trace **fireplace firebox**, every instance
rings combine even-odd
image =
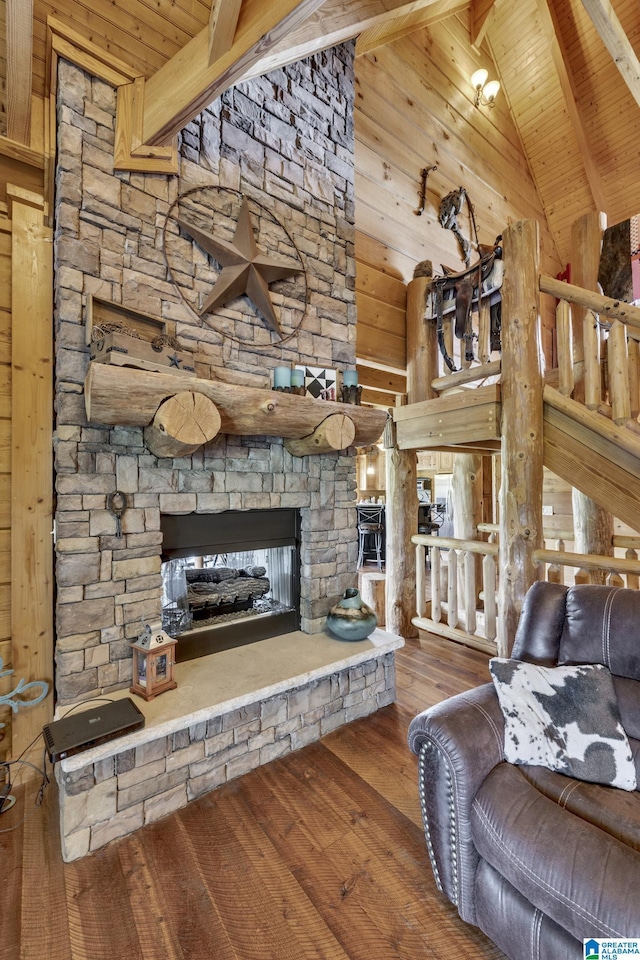
[[[299,603],[300,566],[299,538],[300,524],[298,511],[291,509],[229,511],[213,514],[165,515],[161,517],[162,543],[162,626],[169,635],[178,639],[177,658],[179,662],[297,630],[300,626]]]

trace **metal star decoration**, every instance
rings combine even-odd
[[[221,265],[222,270],[201,311],[200,316],[245,293],[274,332],[282,337],[283,333],[275,313],[269,290],[269,284],[286,278],[302,271],[299,263],[289,259],[276,259],[260,254],[255,240],[247,198],[243,197],[233,241],[227,242],[178,218],[178,222],[185,232]]]

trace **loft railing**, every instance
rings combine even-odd
[[[494,543],[418,534],[411,538],[416,547],[416,616],[412,622],[418,628],[437,635],[462,642],[477,649],[492,653],[496,653],[497,617],[497,587],[496,562],[500,548]],[[478,585],[476,581],[476,556],[482,556],[482,585],[483,609],[478,617]],[[426,575],[427,547],[429,551],[431,582],[430,604],[426,598]],[[459,593],[459,570],[462,587]]]
[[[456,640],[476,649],[495,654],[498,625],[498,588],[497,559],[499,555],[499,543],[418,534],[411,538],[416,547],[416,615],[411,622],[419,629],[449,639]],[[615,546],[627,550],[625,558],[567,552],[562,539],[556,540],[556,549],[542,548],[534,551],[534,561],[539,565],[540,579],[563,584],[600,582],[638,590],[640,583],[640,538],[614,537]],[[477,530],[489,533],[493,542],[497,535],[497,524],[480,524]],[[478,591],[476,559],[482,557],[482,585]],[[430,563],[430,599],[427,599],[427,555]]]
[[[576,341],[582,339],[580,350],[584,359],[583,402],[586,407],[605,416],[619,426],[625,426],[636,434],[640,434],[640,426],[637,419],[640,411],[640,308],[540,274],[539,285],[542,292],[550,294],[559,300],[556,311],[556,329],[558,368],[558,391],[561,395],[574,398]],[[581,338],[575,336],[571,304],[584,308]]]

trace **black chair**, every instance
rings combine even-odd
[[[442,521],[439,522],[433,518],[439,516],[434,510],[435,504],[420,504],[418,515],[418,533],[428,535],[438,535]],[[427,547],[425,558],[427,570],[431,568],[431,547]]]
[[[357,506],[358,521],[357,525],[358,529],[359,542],[358,569],[363,565],[365,553],[374,553],[378,568],[381,571],[383,558],[382,553],[384,525],[384,507],[381,505]],[[373,540],[373,550],[367,545]]]

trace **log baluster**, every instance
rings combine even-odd
[[[640,578],[637,574],[629,573],[626,575],[627,585],[628,589],[640,589]],[[638,552],[634,549],[630,548],[626,550],[625,559],[638,561]]]
[[[579,568],[575,574],[574,578],[574,582],[576,585],[581,584],[587,584],[592,583],[592,574],[590,570],[583,568]]]
[[[425,575],[426,559],[426,550],[424,544],[416,544],[416,607],[417,616],[422,618],[425,614],[426,604],[426,579]]]
[[[441,554],[440,548],[436,546],[430,547],[431,557],[431,618],[434,622],[439,623],[442,617],[442,585]]]
[[[564,574],[562,565],[558,563],[552,563],[548,565],[547,572],[547,581],[554,583],[563,583]],[[555,550],[562,552],[565,550],[565,542],[561,539],[557,539],[555,546]]]
[[[453,549],[449,549],[448,554],[447,610],[447,622],[450,627],[456,627],[459,621],[458,610],[457,568],[457,552]]]
[[[628,360],[629,393],[630,405],[630,415],[633,420],[637,420],[640,410],[640,369],[639,346],[638,341],[628,336],[627,340]]]
[[[599,332],[594,312],[586,310],[583,322],[584,369],[584,388],[585,404],[589,409],[597,410],[602,400],[601,368],[600,361],[601,354]]]
[[[496,565],[494,556],[486,554],[483,559],[483,565],[482,569],[483,575],[484,619],[484,631],[486,639],[491,640],[495,640],[497,632],[496,576]]]
[[[631,410],[629,386],[629,374],[626,327],[620,320],[614,320],[609,331],[608,350],[608,378],[609,398],[612,409],[612,417],[614,422],[619,425],[625,424],[631,415]]]
[[[489,363],[491,358],[490,343],[490,327],[491,323],[490,314],[490,302],[489,297],[485,297],[480,300],[479,315],[478,350],[478,358],[482,364]]]
[[[464,601],[466,629],[469,634],[475,634],[477,622],[476,607],[476,555],[470,551],[464,552]]]
[[[573,349],[572,313],[570,304],[565,300],[560,300],[556,310],[556,337],[559,375],[559,393],[569,397],[573,394],[574,382]]]

